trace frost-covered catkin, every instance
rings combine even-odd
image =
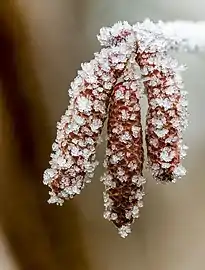
[[[147,92],[148,102],[148,108],[146,134],[146,141],[147,145],[149,166],[155,179],[160,182],[173,182],[185,175],[186,171],[181,164],[182,159],[185,155],[185,151],[187,147],[183,145],[182,138],[183,129],[187,127],[187,109],[186,92],[181,89],[183,89],[183,85],[181,77],[179,73],[183,68],[178,65],[177,61],[172,58],[165,53],[154,52],[150,50],[145,51],[141,50],[139,45],[139,50],[137,56],[137,61],[141,69],[145,87]]]
[[[128,69],[122,78],[123,82],[119,83],[114,87],[110,102],[107,130],[108,135],[105,164],[106,172],[102,180],[105,184],[104,201],[105,208],[104,217],[114,223],[119,230],[119,232],[122,237],[126,237],[131,232],[130,225],[133,223],[134,219],[139,217],[139,210],[143,205],[142,199],[144,194],[144,187],[145,180],[142,176],[143,162],[144,159],[142,141],[142,132],[140,106],[139,101],[141,92],[139,78],[135,79],[137,75],[134,69]]]
[[[204,22],[195,24],[185,22],[165,23],[161,22],[153,23],[148,19],[143,22],[132,25],[127,22],[119,22],[111,27],[102,27],[98,39],[103,48],[100,52],[95,54],[95,58],[88,63],[82,64],[82,69],[71,85],[71,89],[69,89],[70,103],[67,110],[57,125],[57,136],[53,145],[49,169],[44,172],[43,182],[51,188],[49,203],[63,204],[64,200],[79,194],[86,183],[90,182],[97,164],[95,159],[96,147],[99,142],[104,122],[108,117],[108,125],[107,129],[108,137],[105,162],[106,171],[102,179],[105,186],[104,199],[105,212],[104,217],[114,223],[118,229],[121,236],[126,237],[131,231],[131,225],[139,215],[139,208],[143,206],[144,187],[145,181],[142,174],[143,163],[142,132],[139,100],[145,86],[148,99],[148,108],[146,134],[148,161],[153,177],[160,183],[174,182],[183,176],[186,172],[181,163],[187,148],[182,142],[183,132],[187,125],[187,103],[186,96],[187,92],[183,90],[183,83],[179,72],[185,68],[180,67],[175,59],[169,56],[169,51],[183,49],[190,51],[204,50],[204,39],[199,28],[203,30]]]
[[[109,99],[113,85],[124,70],[127,60],[130,56],[132,47],[127,48],[126,44],[121,44],[113,49],[108,48],[102,49],[100,53],[95,53],[95,58],[88,63],[82,64],[82,69],[71,85],[69,92],[71,100],[68,109],[62,117],[57,126],[57,136],[54,144],[50,163],[51,167],[44,172],[44,178],[43,182],[51,188],[49,203],[56,203],[62,205],[64,199],[72,198],[75,195],[80,193],[86,182],[90,182],[90,179],[93,175],[94,170],[97,164],[95,157],[96,148],[102,129],[105,120],[107,116],[107,111]]]

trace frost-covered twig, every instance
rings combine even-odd
[[[165,35],[172,37],[176,36],[178,38],[177,39],[181,40],[179,44],[179,49],[186,51],[192,52],[199,51],[204,51],[205,49],[205,21],[200,21],[196,22],[192,21],[176,21],[172,22],[159,22],[159,25],[161,25],[162,30]]]

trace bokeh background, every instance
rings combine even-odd
[[[23,0],[1,0],[0,5],[0,162],[0,214],[1,222],[0,245],[0,270],[139,270],[205,270],[205,178],[204,174],[205,166],[205,80],[204,76],[205,64],[205,53],[177,55],[180,60],[188,65],[189,69],[185,72],[184,77],[189,96],[190,125],[186,133],[186,142],[190,148],[185,163],[188,173],[186,177],[175,185],[165,186],[156,185],[149,174],[145,172],[148,181],[144,207],[141,213],[141,218],[134,224],[132,234],[126,239],[121,239],[113,226],[102,218],[103,204],[102,195],[103,187],[99,180],[104,170],[99,165],[95,177],[79,197],[61,207],[46,204],[48,196],[47,189],[41,183],[42,173],[48,164],[51,144],[56,132],[55,126],[68,103],[67,90],[81,63],[90,60],[94,52],[100,48],[96,37],[101,26],[111,25],[119,20],[126,20],[132,23],[143,20],[148,17],[154,20],[205,20],[205,2],[201,0],[171,0],[37,0],[33,1]],[[104,144],[98,150],[98,158],[102,162],[104,153]]]

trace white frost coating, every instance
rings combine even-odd
[[[131,26],[127,21],[115,23],[113,27],[105,27],[101,28],[98,38],[102,46],[106,46],[106,47],[114,45],[122,41],[122,36],[127,43],[131,39],[136,41],[139,39],[137,38],[139,31],[143,31],[147,33],[151,33],[156,35],[160,40],[163,36],[163,39],[166,44],[166,48],[170,47],[172,49],[180,49],[191,52],[199,50],[200,51],[205,51],[205,21],[194,22],[190,21],[184,21],[164,22],[160,21],[156,23],[154,23],[147,18],[145,21],[137,23]]]

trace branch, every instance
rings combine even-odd
[[[180,47],[182,50],[191,52],[198,51],[204,51],[205,49],[205,21],[200,21],[196,22],[190,21],[174,21],[172,22],[159,22],[159,24],[162,28],[163,31],[166,36],[170,35],[170,37],[175,37],[180,40],[181,38]]]

